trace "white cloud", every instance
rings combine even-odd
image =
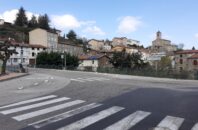
[[[93,27],[88,27],[82,31],[85,33],[88,33],[96,35],[105,35],[105,32],[100,29],[100,28],[96,26],[91,26]]]
[[[142,25],[142,20],[141,22],[140,18],[135,17],[131,16],[126,16],[124,17],[119,19],[120,22],[118,27],[117,32],[123,34],[128,34],[134,32]]]
[[[80,21],[74,16],[70,14],[67,14],[63,15],[52,15],[51,18],[52,25],[58,28],[65,29],[72,29],[81,27],[83,25],[85,26],[94,24],[97,22],[93,21]]]
[[[196,39],[198,39],[198,33],[196,33],[195,36]]]
[[[18,9],[11,9],[13,10],[9,10],[2,13],[0,13],[0,18],[6,20],[4,21],[8,22],[14,23],[14,21],[16,18],[16,14],[18,13]],[[26,15],[28,18],[28,20],[30,20],[33,14],[37,17],[38,17],[38,14],[35,14],[31,12],[26,11]]]

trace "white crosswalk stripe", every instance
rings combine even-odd
[[[145,118],[151,114],[150,112],[138,111],[134,113],[133,113],[130,115],[121,120],[110,126],[103,130],[127,130],[129,129]]]
[[[57,115],[53,117],[48,118],[34,123],[28,125],[34,126],[36,128],[40,128],[44,126],[48,125],[52,123],[57,122],[59,121],[67,118],[81,113],[94,108],[101,106],[103,104],[99,104],[94,103],[90,104],[74,109],[61,114]]]
[[[8,105],[0,107],[0,109],[2,109],[15,106],[26,104],[30,103],[44,100],[54,98],[58,96],[54,95],[48,95],[50,96],[41,97],[32,99],[19,102]]]
[[[116,106],[109,108],[105,110],[99,112],[87,117],[80,120],[69,125],[58,129],[59,130],[79,130],[84,128],[105,118],[120,111],[124,109],[123,107],[119,107]]]
[[[11,104],[0,107],[1,111],[0,110],[0,114],[11,116],[9,114],[15,114],[10,117],[17,121],[23,121],[40,116],[41,120],[33,123],[29,122],[28,126],[33,126],[36,130],[41,128],[60,121],[63,120],[67,120],[68,117],[78,116],[78,114],[85,113],[86,111],[90,111],[102,105],[103,104],[95,103],[87,104],[82,100],[73,100],[67,97],[59,97],[54,95],[45,96],[31,99]],[[100,108],[100,111],[92,114],[93,115],[85,115],[85,117],[63,127],[57,130],[79,130],[87,127],[95,123],[105,119],[107,117],[113,118],[114,114],[126,108],[118,106],[112,106],[112,107],[105,109]],[[138,111],[131,113],[127,115],[121,119],[117,120],[113,123],[108,125],[104,130],[128,130],[132,128],[151,115],[151,112],[147,112],[139,110]],[[158,125],[151,130],[178,130],[181,128],[184,121],[184,118],[170,116],[166,116],[165,118],[160,121]],[[198,123],[197,123],[191,128],[191,130],[198,130]],[[44,114],[45,116],[49,113],[53,114],[51,117],[43,118],[42,117]],[[60,109],[64,112],[58,114],[54,114],[51,112],[58,113]],[[92,80],[96,79],[99,80],[96,76],[88,79]],[[68,108],[65,110],[63,109]]]
[[[50,104],[59,102],[68,100],[71,98],[63,97],[61,98],[55,99],[43,102],[39,103],[26,106],[16,108],[3,111],[0,111],[0,113],[4,114],[5,115],[18,112],[30,109],[43,106],[45,105],[49,105]]]
[[[170,116],[166,116],[158,125],[154,130],[162,130],[166,129],[171,130],[178,130],[184,121],[184,119],[183,118]]]
[[[191,130],[198,130],[198,123],[196,123]]]
[[[74,78],[70,79],[70,80],[78,82],[89,82],[96,81],[100,81],[111,80],[106,78],[100,77],[90,77],[88,78]]]
[[[26,120],[27,119],[42,115],[52,112],[63,109],[69,107],[79,104],[86,102],[82,100],[76,100],[74,101],[68,102],[63,104],[51,107],[44,109],[43,109],[36,111],[21,115],[20,115],[13,117],[12,118],[18,121]]]

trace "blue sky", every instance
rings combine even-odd
[[[30,18],[32,13],[37,14],[35,15],[47,13],[50,17],[52,26],[55,26],[61,30],[66,33],[71,29],[75,30],[79,36],[84,36],[88,38],[103,39],[109,38],[110,40],[114,37],[125,36],[129,38],[139,40],[145,46],[151,45],[152,40],[154,40],[156,31],[160,30],[164,38],[171,40],[174,44],[185,43],[185,48],[190,49],[194,46],[198,49],[198,7],[197,9],[198,1],[196,0],[129,0],[0,0],[0,18],[4,18],[8,21],[13,21],[17,9],[19,9],[22,5],[26,10]]]

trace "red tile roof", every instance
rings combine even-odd
[[[195,54],[190,57],[187,59],[198,59],[198,54]]]
[[[187,54],[198,53],[198,50],[183,50],[181,51],[177,51],[174,53],[179,54]]]

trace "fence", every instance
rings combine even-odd
[[[198,72],[197,72],[196,76],[191,72],[184,71],[180,72],[177,72],[173,70],[158,70],[156,71],[155,69],[149,68],[137,70],[132,69],[128,68],[124,68],[120,69],[116,68],[98,68],[97,71],[103,73],[121,74],[134,75],[139,76],[156,77],[166,78],[183,79],[198,79]],[[196,77],[197,75],[197,78],[194,77]]]

